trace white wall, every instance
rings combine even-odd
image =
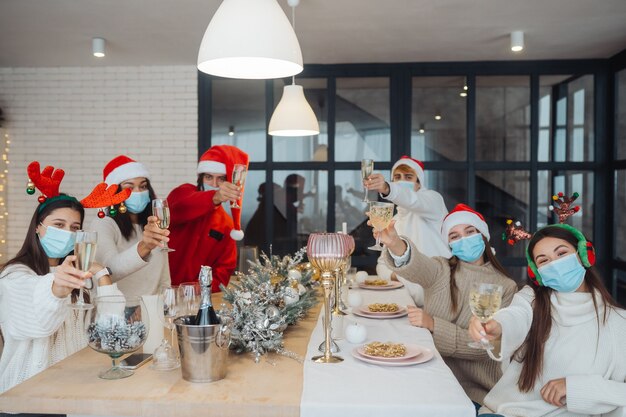
[[[27,181],[26,166],[32,160],[62,168],[67,172],[60,190],[83,199],[102,178],[102,168],[115,155],[126,154],[146,164],[152,175],[153,186],[159,196],[165,197],[172,188],[184,182],[195,182],[195,170],[197,158],[197,75],[195,66],[156,66],[152,67],[124,67],[0,68],[0,106],[5,114],[4,131],[10,138],[8,186],[8,254],[3,254],[0,262],[14,255],[22,244],[28,223],[37,204],[37,196],[28,196],[25,191]],[[97,211],[88,209],[87,225]]]

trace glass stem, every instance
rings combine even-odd
[[[116,358],[111,358],[112,360],[112,368],[117,368],[116,362]]]
[[[84,304],[83,290],[82,286],[79,290],[79,294],[77,302],[77,304],[82,305]]]

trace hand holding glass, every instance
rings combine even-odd
[[[232,175],[232,183],[237,186],[240,190],[244,187],[247,174],[247,167],[242,164],[234,164]],[[231,208],[241,208],[237,201],[231,202]]]
[[[76,268],[84,272],[89,271],[94,260],[97,246],[97,232],[80,230],[76,232],[76,238],[74,248],[74,253],[76,257]],[[71,305],[72,308],[82,310],[93,309],[93,304],[85,303],[84,299],[83,288],[81,287],[79,291],[79,295],[77,301]],[[93,281],[85,281],[86,288],[91,289],[93,285]]]
[[[367,180],[368,178],[372,175],[374,167],[374,161],[371,159],[363,159],[361,162],[361,172],[363,181]],[[364,184],[364,197],[363,202],[370,202],[368,198],[368,190],[366,186]]]
[[[382,251],[383,247],[380,243],[380,233],[389,226],[393,218],[394,203],[375,202],[371,202],[369,212],[370,223],[378,233],[376,240],[376,244],[367,248],[371,250]]]
[[[470,308],[472,312],[480,321],[483,324],[487,323],[500,308],[503,288],[501,285],[486,283],[472,283],[471,285],[469,298]],[[468,345],[473,348],[493,350],[494,346],[489,342],[485,340],[480,343],[471,341]]]
[[[154,216],[157,217],[157,224],[160,229],[168,229],[170,222],[170,212],[168,203],[166,199],[156,199],[152,201],[152,211]],[[169,248],[167,242],[163,242],[164,245],[161,251],[172,252],[176,250]]]

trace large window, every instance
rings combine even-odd
[[[615,74],[615,91],[616,95],[615,124],[615,150],[616,158],[613,171],[614,185],[613,189],[614,195],[613,213],[614,247],[613,256],[615,268],[613,275],[612,290],[622,305],[626,305],[626,69],[622,69]]]

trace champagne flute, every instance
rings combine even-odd
[[[241,189],[244,187],[245,182],[247,173],[247,169],[246,165],[240,164],[234,164],[232,175],[232,183]],[[241,208],[237,201],[231,202],[231,208]]]
[[[89,271],[94,260],[97,247],[97,232],[80,230],[76,232],[76,238],[74,248],[74,254],[76,257],[76,268],[84,272]],[[84,290],[81,286],[77,301],[70,306],[73,308],[79,310],[85,310],[92,309],[93,305],[85,302],[84,297]],[[93,282],[90,277],[85,283],[87,289],[91,289],[93,286]]]
[[[372,173],[373,173],[374,165],[374,161],[371,159],[362,159],[361,164],[361,172],[363,181],[367,180]],[[364,197],[362,201],[368,203],[371,201],[368,198],[368,191],[369,191],[365,185],[364,186]]]
[[[376,240],[376,244],[372,246],[368,247],[369,250],[382,251],[383,247],[380,243],[380,234],[392,221],[394,205],[393,203],[375,202],[371,202],[370,205],[369,215],[370,221],[375,230],[380,233],[379,234]]]
[[[165,371],[176,369],[180,366],[180,362],[173,348],[174,334],[175,325],[174,321],[179,315],[180,306],[177,288],[169,286],[162,286],[159,290],[157,298],[157,306],[159,318],[163,325],[170,330],[170,337],[171,343],[164,338],[161,343],[154,352],[153,357],[153,362],[150,369]]]
[[[501,285],[486,283],[475,282],[471,284],[469,298],[469,302],[471,311],[480,321],[483,325],[489,321],[500,308],[503,288]],[[473,348],[491,350],[495,347],[489,342],[485,340],[480,342],[470,342],[468,345]]]
[[[178,287],[178,295],[180,303],[182,307],[181,315],[196,315],[200,307],[201,297],[201,290],[200,286],[198,282],[187,282],[181,283]]]
[[[152,208],[153,214],[157,219],[157,223],[158,227],[162,229],[166,229],[169,227],[170,219],[170,212],[168,203],[166,199],[156,199],[152,201]],[[164,245],[161,251],[172,252],[176,250],[169,248],[167,242],[163,242]]]

